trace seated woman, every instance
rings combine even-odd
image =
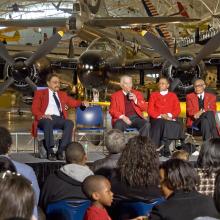
[[[198,182],[199,178],[195,170],[192,165],[188,162],[180,159],[171,159],[160,165],[160,186],[163,193],[167,201],[158,205],[154,207],[149,218],[151,220],[192,220],[197,217],[202,216],[219,217],[219,214],[216,209],[212,198],[198,193],[195,189]]]
[[[160,191],[158,187],[159,179],[159,159],[155,147],[149,139],[145,137],[139,136],[135,136],[129,140],[119,159],[117,168],[112,174],[110,179],[114,196],[114,200],[113,207],[118,205],[121,201],[142,201],[148,203],[157,198],[161,197]]]
[[[206,140],[201,147],[200,153],[197,160],[198,167],[197,172],[200,178],[200,182],[198,186],[197,187],[198,192],[202,193],[203,194],[213,196],[215,187],[215,182],[216,174],[220,169],[220,139],[218,138],[213,138],[215,139]]]

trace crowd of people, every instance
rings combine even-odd
[[[10,131],[0,126],[0,211],[0,219],[44,220],[47,213],[48,205],[61,201],[91,201],[90,206],[85,212],[84,220],[111,220],[126,219],[141,220],[145,219],[154,220],[179,220],[220,219],[220,139],[218,135],[218,129],[215,122],[216,102],[215,96],[205,92],[205,82],[200,79],[195,80],[194,85],[195,91],[186,97],[187,127],[196,126],[201,130],[203,141],[196,164],[189,163],[189,153],[183,149],[177,150],[170,155],[169,147],[171,140],[177,140],[184,141],[183,125],[177,120],[180,113],[180,103],[176,95],[169,91],[169,81],[163,77],[159,79],[158,84],[159,91],[151,93],[148,106],[140,92],[132,88],[132,78],[128,76],[123,76],[120,83],[122,89],[113,94],[109,111],[112,118],[112,128],[105,133],[105,144],[109,153],[105,158],[95,161],[88,166],[86,152],[81,143],[72,141],[73,122],[67,118],[67,107],[85,107],[89,104],[85,101],[74,100],[65,93],[60,91],[60,84],[59,77],[55,74],[50,74],[47,80],[48,88],[35,92],[32,109],[35,120],[33,126],[33,135],[36,135],[37,128],[41,128],[44,132],[45,137],[44,144],[47,151],[48,160],[64,160],[67,162],[53,173],[48,176],[40,190],[34,170],[29,166],[12,160],[9,153],[12,143]],[[122,211],[124,205],[139,202],[152,206],[149,211],[138,216],[133,213],[128,209]],[[57,154],[53,151],[54,145],[53,132],[54,128],[64,129]],[[140,134],[127,139],[124,132],[128,128],[136,128]],[[163,162],[158,159],[161,154],[169,158]],[[144,111],[148,112],[148,120],[144,116]]]

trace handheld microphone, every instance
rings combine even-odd
[[[127,96],[127,100],[130,101],[130,97],[129,97],[131,93],[129,91],[126,96]]]

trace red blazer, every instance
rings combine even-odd
[[[172,113],[172,118],[177,118],[181,111],[180,107],[180,103],[175,93],[171,92],[167,92],[169,93],[163,96],[159,93],[161,92],[152,92],[150,96],[150,97],[148,105],[148,113],[150,117],[155,119],[162,114]]]
[[[37,128],[38,122],[45,113],[46,110],[48,105],[49,99],[49,93],[48,89],[44,89],[42,90],[36,90],[34,96],[32,106],[32,114],[33,114],[35,118],[32,128],[32,135],[35,136],[37,135]],[[67,111],[65,107],[66,106],[74,108],[79,106],[81,105],[81,101],[77,100],[75,100],[67,95],[66,93],[62,91],[58,91],[58,96],[60,101],[63,114],[63,115],[66,120],[67,116]]]
[[[186,97],[186,109],[187,123],[186,121],[187,127],[191,127],[194,120],[195,120],[194,115],[199,111],[198,96],[194,92],[189,94]],[[205,91],[204,98],[204,111],[211,110],[214,112],[216,112],[216,96],[210,93],[206,93]]]
[[[112,118],[112,125],[114,124],[116,120],[118,120],[121,115],[125,114],[125,110],[124,95],[122,90],[119,90],[111,95],[111,101],[110,105],[109,112]],[[139,115],[142,119],[143,117],[143,111],[147,111],[147,104],[144,99],[142,93],[136,90],[132,90],[132,94],[133,93],[136,95],[137,99],[137,103],[136,105],[133,101],[132,104],[138,116]]]

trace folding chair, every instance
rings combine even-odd
[[[88,200],[69,201],[63,200],[57,202],[51,203],[47,206],[46,213],[47,219],[50,220],[83,220],[86,210],[90,205],[91,202]]]
[[[86,110],[81,110],[79,106],[76,110],[76,123],[74,131],[74,135],[75,141],[81,142],[84,146],[88,147],[88,142],[92,142],[95,143],[99,142],[98,146],[103,146],[103,151],[104,149],[104,134],[105,130],[103,116],[103,112],[101,106],[91,106],[84,109]],[[97,136],[101,138],[97,140]]]
[[[122,201],[118,203],[114,209],[116,213],[112,214],[114,215],[114,219],[118,220],[122,220],[134,218],[138,216],[147,216],[151,211],[154,206],[161,203],[165,201],[166,200],[162,197],[160,198],[155,199],[148,203],[140,201]]]
[[[43,159],[43,158],[47,158],[47,154],[46,149],[45,149],[43,144],[44,136],[44,131],[38,128],[37,131],[37,135],[38,136],[34,137],[34,154],[39,153],[39,157]],[[61,129],[53,129],[54,142],[58,144],[55,144],[54,151],[57,151],[59,143],[60,138],[61,139],[63,132],[63,130]],[[36,148],[36,144],[37,146],[37,151]]]

